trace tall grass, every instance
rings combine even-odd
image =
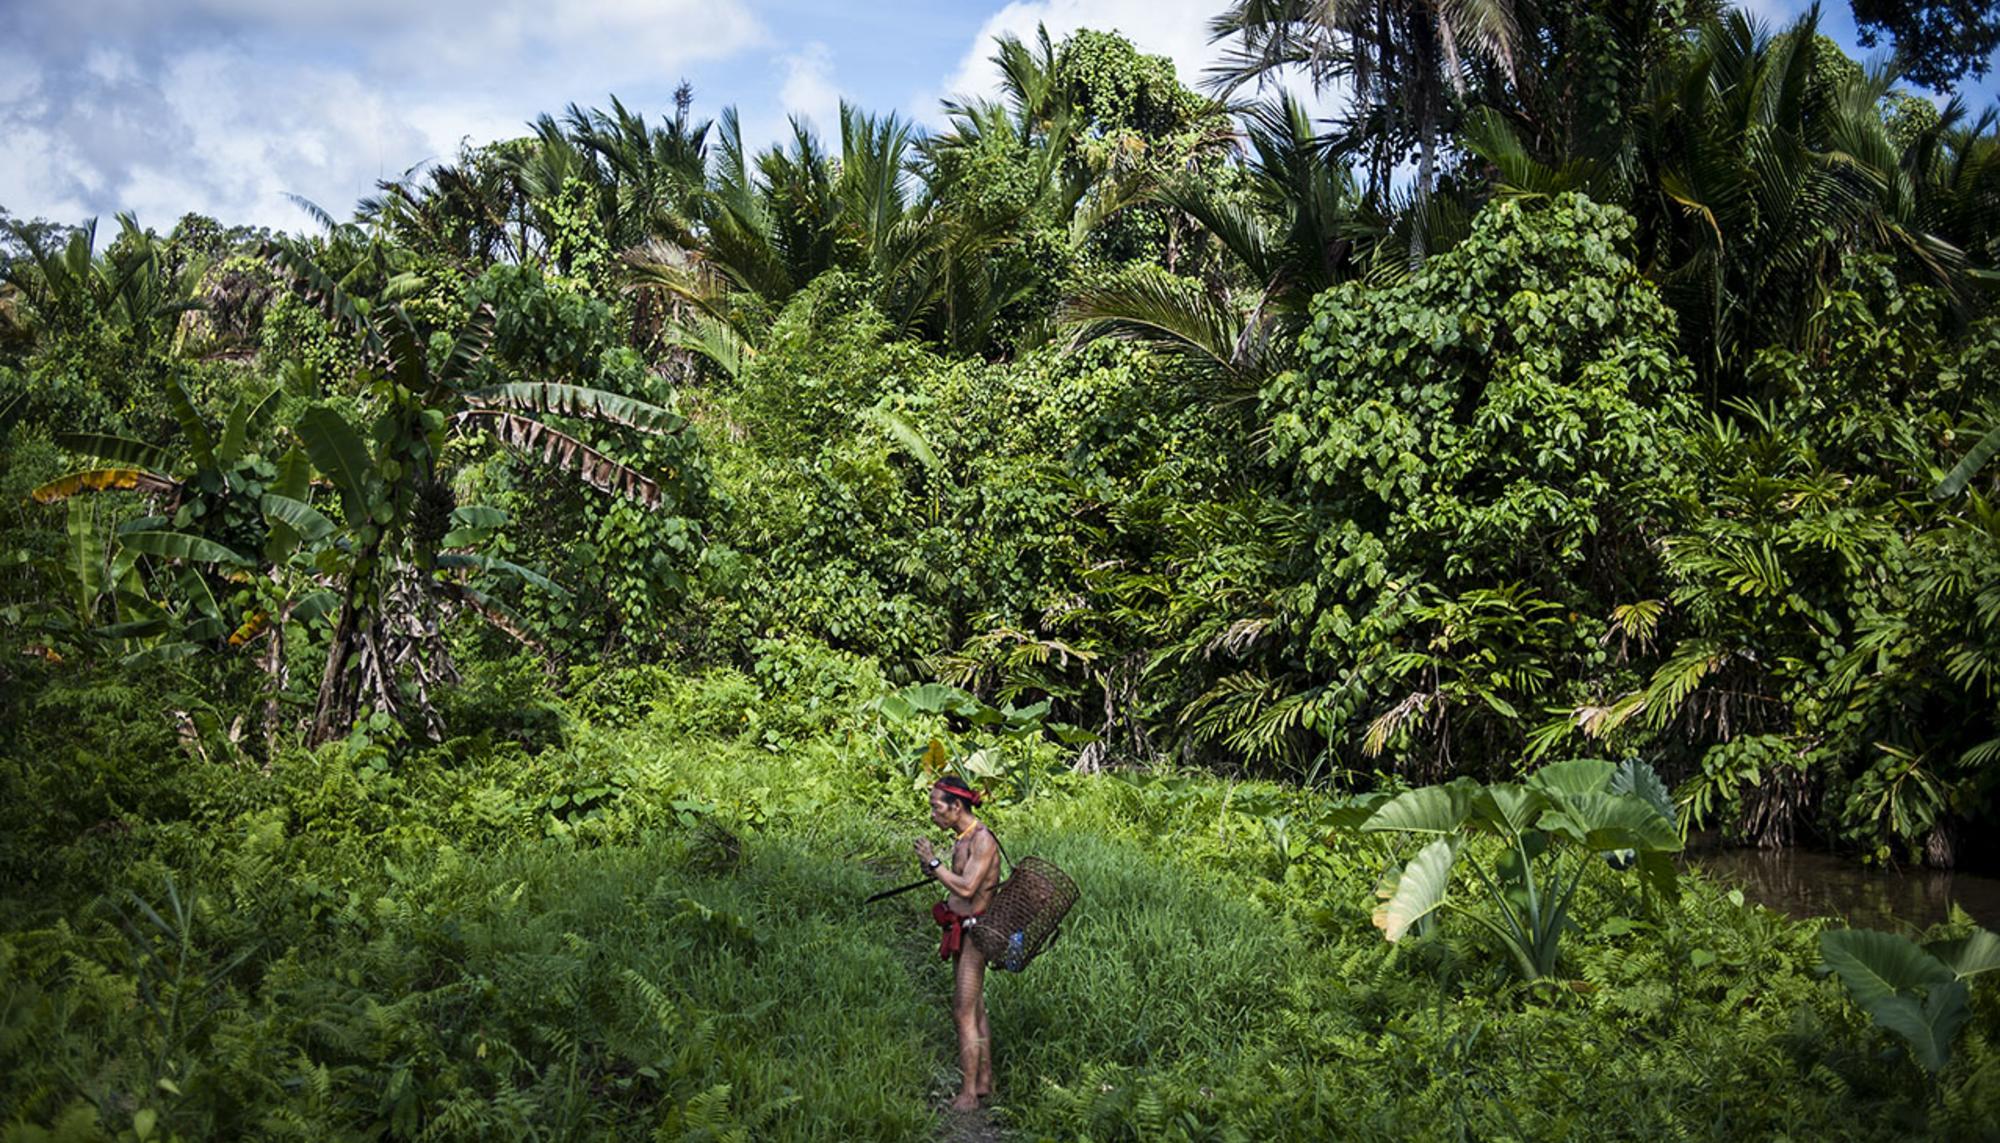
[[[551,744],[535,751],[473,738],[398,757],[360,742],[284,756],[269,774],[164,755],[97,759],[88,796],[122,805],[112,824],[30,852],[9,840],[0,946],[0,1138],[563,1138],[918,1139],[934,1136],[956,1076],[942,965],[922,893],[861,907],[865,895],[910,873],[909,839],[924,827],[920,787],[819,692],[809,707],[727,673],[596,684],[619,701],[573,706]],[[1187,776],[1082,778],[1050,771],[1027,801],[1004,798],[988,814],[1011,854],[1051,858],[1085,890],[1056,947],[1021,975],[989,975],[1001,1129],[1025,1139],[1977,1137],[2000,1119],[2000,1011],[1986,988],[1953,1068],[1930,1080],[1815,973],[1814,933],[1692,881],[1678,904],[1654,908],[1608,877],[1587,886],[1560,982],[1524,987],[1495,948],[1461,927],[1390,948],[1368,924],[1372,883],[1387,853],[1312,826],[1322,802],[1297,790]],[[13,758],[4,838],[50,838],[47,827],[12,829],[64,794],[60,775]],[[103,743],[154,742],[111,727]]]

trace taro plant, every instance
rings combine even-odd
[[[1676,872],[1669,855],[1681,848],[1668,791],[1649,765],[1631,760],[1618,764],[1581,758],[1549,764],[1522,782],[1481,784],[1468,778],[1410,790],[1393,797],[1366,797],[1336,812],[1334,828],[1371,833],[1398,833],[1432,838],[1408,862],[1391,865],[1376,890],[1381,902],[1372,919],[1391,943],[1429,926],[1440,909],[1459,913],[1494,934],[1529,981],[1553,974],[1577,889],[1600,855],[1617,871],[1637,867],[1643,882],[1668,895],[1676,893]],[[1452,891],[1453,873],[1467,869],[1490,908],[1459,903]]]
[[[973,780],[994,780],[1013,772],[1019,797],[1031,795],[1034,781],[1030,744],[1048,732],[1067,746],[1094,742],[1095,736],[1076,727],[1047,720],[1050,704],[1046,699],[1023,707],[993,707],[961,688],[927,682],[870,701],[862,708],[877,717],[884,760],[904,762],[911,773],[928,780],[955,758],[962,775]]]
[[[1969,936],[1919,945],[1897,934],[1865,930],[1825,930],[1820,939],[1825,971],[1835,972],[1856,1002],[1880,1025],[1904,1039],[1917,1062],[1934,1074],[1949,1062],[1952,1042],[1960,1028],[1972,1017],[1966,979],[2000,967],[2000,936],[1980,928]]]

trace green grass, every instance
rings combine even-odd
[[[572,720],[559,745],[535,754],[472,740],[399,759],[346,745],[284,756],[270,773],[151,757],[135,768],[168,813],[132,811],[69,845],[9,850],[0,967],[0,1137],[183,1138],[567,1138],[919,1139],[935,1137],[957,1074],[927,894],[861,907],[863,896],[909,875],[909,840],[924,824],[918,785],[840,714],[761,698],[736,675],[673,682],[603,726]],[[2000,1117],[1995,995],[1981,988],[1956,1063],[1933,1081],[1816,974],[1815,926],[1788,923],[1695,880],[1677,905],[1655,913],[1609,874],[1585,888],[1559,982],[1525,987],[1477,931],[1463,925],[1391,948],[1368,923],[1372,884],[1387,854],[1355,840],[1324,845],[1314,798],[1269,784],[1061,775],[1052,769],[1031,801],[996,805],[990,816],[1010,852],[1056,860],[1085,890],[1056,947],[1023,974],[990,976],[1001,1130],[1024,1139],[1977,1137]],[[10,824],[61,793],[59,774],[14,762]],[[1283,816],[1291,861],[1281,860],[1267,820]]]

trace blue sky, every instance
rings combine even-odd
[[[752,139],[777,139],[790,113],[830,128],[840,98],[936,123],[939,98],[991,90],[990,39],[1001,30],[1029,34],[1040,21],[1058,36],[1080,27],[1117,28],[1148,51],[1171,56],[1191,81],[1212,56],[1203,29],[1223,0],[930,0],[840,4],[794,0],[343,0],[331,4],[265,0],[0,0],[0,204],[17,216],[73,221],[128,210],[162,231],[186,210],[293,230],[307,222],[285,193],[304,195],[342,216],[380,179],[455,153],[460,143],[519,135],[529,117],[567,105],[606,106],[611,93],[650,115],[671,111],[671,92],[683,77],[695,86],[698,117],[735,104]],[[1823,16],[1823,29],[1859,56],[1846,0],[1834,0]],[[1749,7],[1767,21],[1785,21],[1805,9],[1803,0],[1750,0]],[[1964,94],[1980,103],[1993,101],[2000,79],[1992,74]]]

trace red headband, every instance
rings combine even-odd
[[[943,790],[948,793],[966,799],[973,805],[980,805],[983,801],[983,794],[971,788],[955,778],[942,778],[935,783],[933,788]]]

